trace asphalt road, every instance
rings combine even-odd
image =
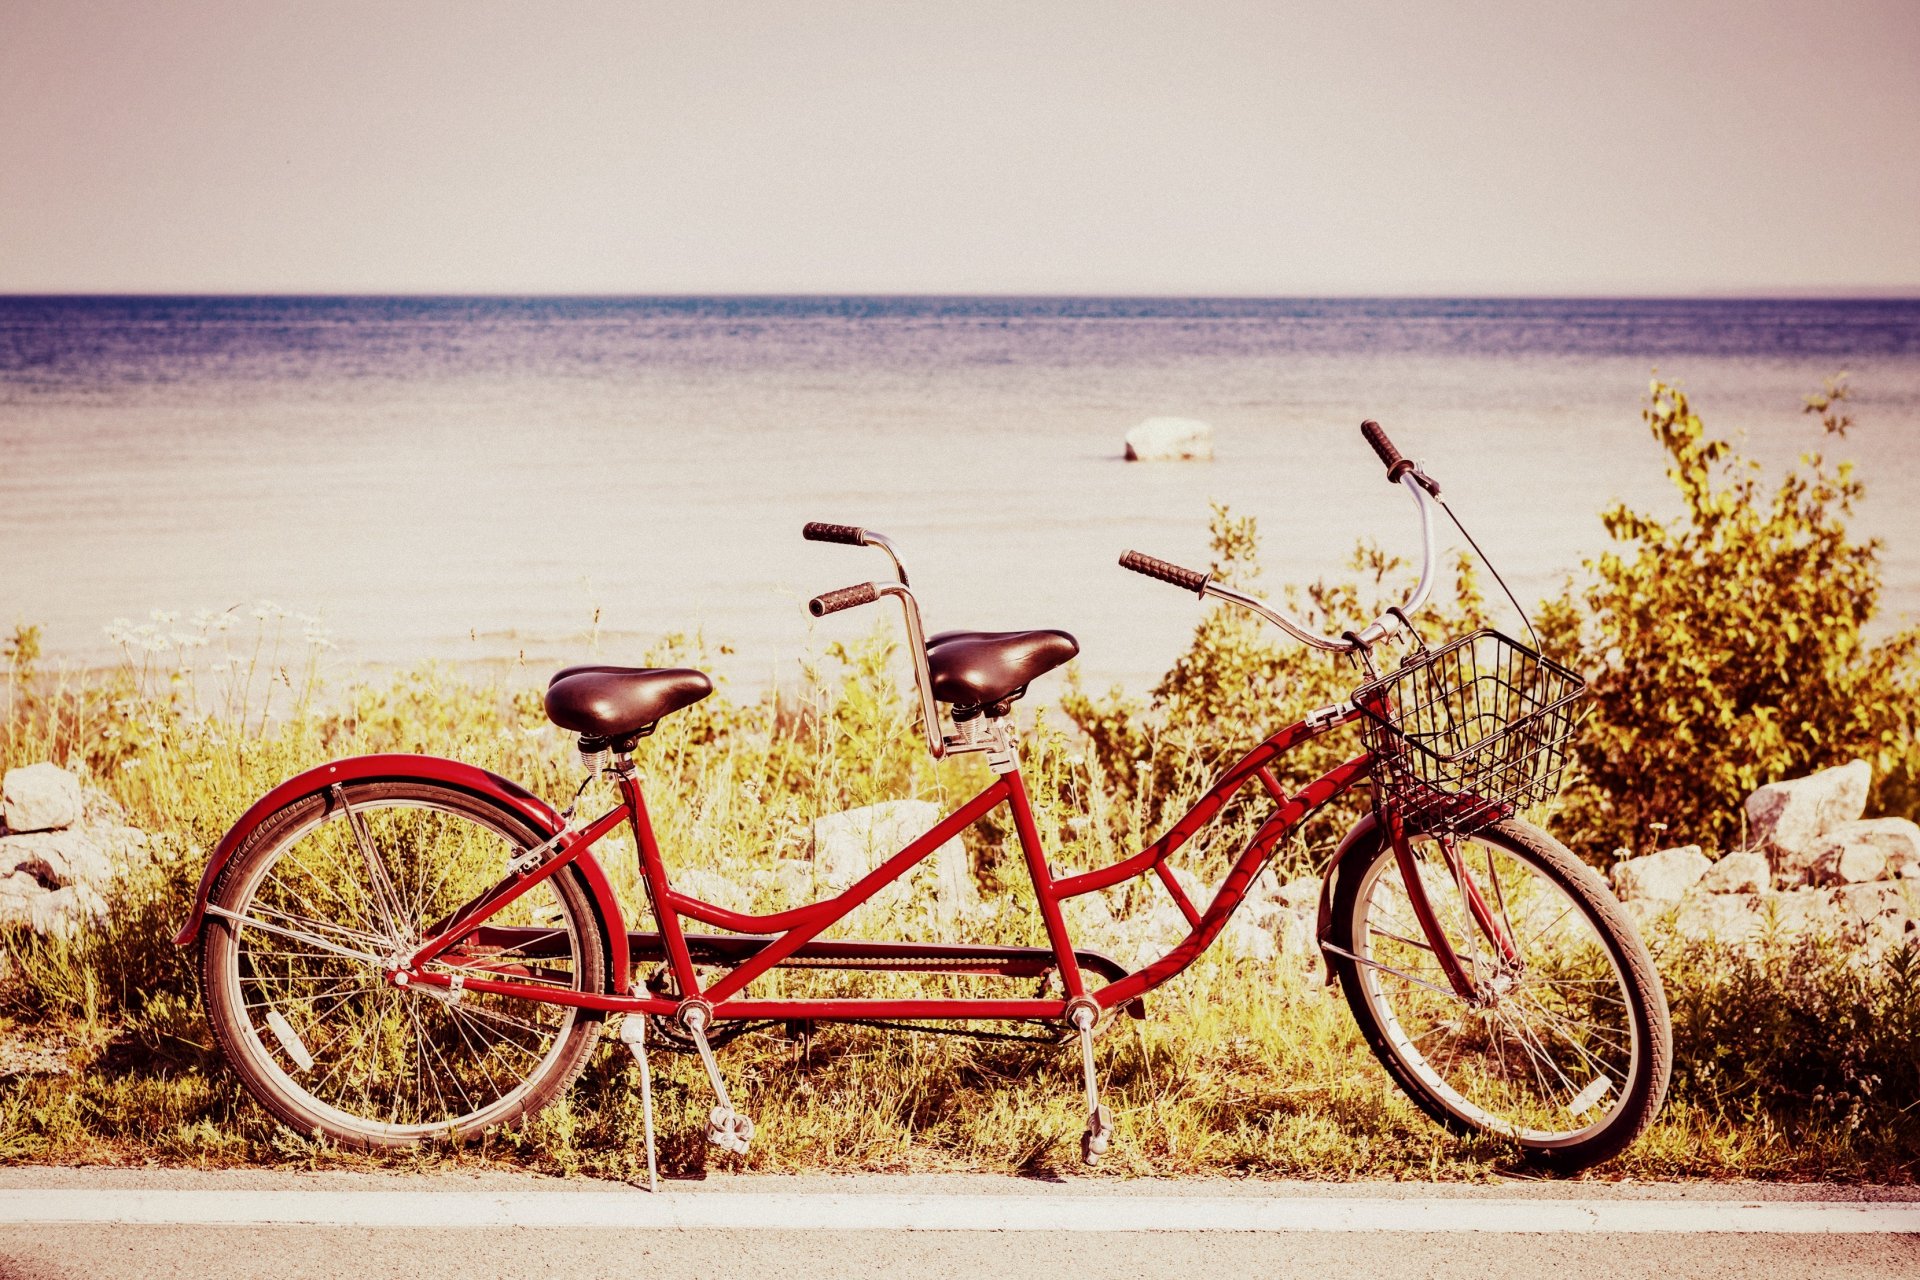
[[[493,1174],[416,1176],[138,1170],[0,1169],[0,1277],[361,1277],[614,1276],[1056,1277],[1219,1276],[1562,1278],[1566,1277],[1920,1277],[1920,1191],[1910,1188],[1696,1184],[1507,1183],[1484,1185],[1042,1181],[981,1177],[727,1178],[672,1184],[658,1200],[623,1185]],[[624,1226],[626,1218],[670,1225]]]

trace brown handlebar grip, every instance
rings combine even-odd
[[[1119,563],[1123,568],[1176,585],[1199,594],[1203,591],[1209,580],[1210,575],[1175,565],[1135,551],[1129,550],[1120,557]]]
[[[1386,467],[1389,482],[1397,484],[1406,472],[1414,468],[1414,463],[1404,457],[1395,446],[1377,421],[1367,420],[1360,425],[1363,436]]]
[[[863,528],[819,522],[809,522],[803,526],[803,537],[808,540],[839,543],[858,546],[865,545],[865,534]]]
[[[858,584],[822,594],[812,599],[808,605],[809,612],[816,618],[840,611],[874,602],[879,597],[873,583]]]

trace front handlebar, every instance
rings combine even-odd
[[[1219,584],[1208,575],[1131,551],[1122,554],[1120,566],[1194,591],[1201,597],[1213,597],[1253,611],[1309,646],[1333,652],[1368,647],[1400,630],[1404,617],[1411,617],[1427,604],[1434,585],[1436,559],[1430,496],[1438,496],[1440,487],[1413,462],[1402,456],[1376,421],[1362,423],[1362,434],[1388,469],[1389,479],[1406,487],[1419,513],[1423,543],[1421,573],[1416,587],[1399,609],[1385,612],[1357,633],[1349,632],[1337,637],[1323,636],[1289,614],[1266,602]]]

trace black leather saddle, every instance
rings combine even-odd
[[[1065,663],[1078,653],[1078,643],[1072,635],[1055,629],[1011,632],[950,631],[937,634],[927,641],[928,660],[934,697],[963,711],[985,707],[989,714],[1004,714],[993,707],[1019,698],[1033,679]]]
[[[558,726],[594,738],[615,740],[645,737],[660,718],[702,700],[714,690],[711,680],[702,672],[690,669],[659,669],[577,664],[563,669],[551,678],[544,703],[549,718]]]

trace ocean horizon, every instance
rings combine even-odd
[[[1856,459],[1869,491],[1855,524],[1884,542],[1888,619],[1920,609],[1920,300],[1908,298],[1111,298],[986,295],[375,296],[371,295],[0,295],[0,626],[40,624],[50,658],[93,666],[116,657],[106,625],[160,611],[220,611],[265,599],[324,620],[338,672],[424,661],[525,664],[532,678],[579,656],[631,662],[668,632],[698,630],[719,647],[721,672],[748,689],[791,673],[799,656],[898,620],[890,607],[813,622],[803,610],[811,594],[883,575],[879,553],[801,542],[798,525],[813,518],[886,530],[907,557],[930,629],[1060,626],[1080,637],[1085,682],[1144,690],[1182,648],[1200,612],[1190,598],[1114,565],[1126,548],[1204,567],[1210,502],[1261,520],[1265,590],[1336,575],[1361,537],[1410,556],[1418,547],[1410,511],[1359,439],[1358,422],[1377,417],[1407,452],[1426,461],[1524,603],[1535,602],[1607,545],[1598,512],[1617,500],[1667,513],[1676,507],[1639,411],[1654,372],[1685,387],[1711,431],[1733,436],[1775,472],[1809,449]],[[1159,414],[1201,418],[1216,428],[1215,463],[1124,464],[1126,430]],[[1825,442],[1802,400],[1845,369],[1857,426],[1845,441]]]

